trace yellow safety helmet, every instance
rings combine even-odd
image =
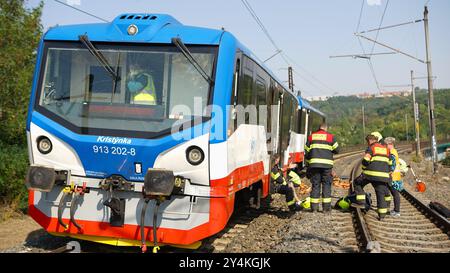
[[[382,133],[377,132],[373,132],[369,135],[372,135],[376,137],[377,137],[379,143],[383,138],[384,137],[380,134]]]
[[[350,205],[350,201],[346,198],[341,198],[337,203],[338,207],[344,210],[345,210],[349,209]]]
[[[305,200],[301,201],[301,206],[306,209],[309,209],[310,208],[311,200],[310,202],[310,197],[307,197]]]

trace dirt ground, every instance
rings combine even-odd
[[[0,252],[6,249],[9,249],[15,247],[24,243],[28,240],[32,240],[36,238],[33,237],[39,237],[46,233],[40,226],[27,215],[23,215],[19,217],[16,214],[16,216],[0,223]]]
[[[411,171],[408,172],[404,180],[404,187],[417,198],[423,202],[428,203],[431,201],[438,202],[450,209],[450,168],[439,165],[437,174],[433,175],[432,172],[432,162],[424,160],[419,163],[412,161],[412,158],[416,153],[408,153],[400,155],[400,158],[404,159],[412,167],[418,178],[425,182],[426,190],[424,193],[416,192],[415,187],[414,178]]]
[[[272,209],[253,220],[243,232],[234,238],[224,251],[239,253],[288,252],[303,253],[308,252],[323,253],[346,252],[338,231],[335,227],[334,220],[341,217],[338,211],[333,211],[332,215],[314,214],[306,212],[289,213],[285,204],[284,197],[275,194],[272,204]],[[16,214],[5,220],[0,222],[0,252],[46,252],[62,246],[71,239],[51,236],[47,233],[33,220],[29,216]],[[439,167],[438,175],[431,175],[431,162],[414,163],[411,159],[412,153],[404,153],[399,156],[409,163],[427,186],[426,192],[420,193],[414,191],[414,181],[410,171],[407,175],[404,184],[406,188],[424,202],[435,201],[439,202],[450,208],[450,168]],[[347,175],[351,169],[352,163],[358,156],[339,161],[336,167],[337,175]],[[333,195],[342,196],[346,191],[333,191]],[[334,203],[337,198],[332,198]],[[305,179],[306,184],[310,183]]]

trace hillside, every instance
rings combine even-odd
[[[344,146],[349,145],[362,144],[364,140],[363,132],[362,111],[362,106],[365,105],[365,115],[366,135],[372,131],[380,131],[383,136],[392,136],[399,140],[411,140],[415,138],[412,104],[412,97],[369,98],[363,99],[354,96],[344,97],[332,97],[326,101],[311,102],[316,107],[327,115],[330,131],[337,135],[339,142]],[[436,127],[438,139],[450,139],[450,89],[442,89],[434,91]],[[419,104],[420,110],[420,132],[421,140],[427,140],[429,136],[428,105],[428,95],[426,90],[417,90],[416,95],[416,99]],[[406,133],[406,128],[405,115],[407,115],[408,135]]]

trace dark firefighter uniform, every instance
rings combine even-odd
[[[388,189],[388,185],[391,181],[390,173],[392,167],[392,163],[389,150],[386,146],[379,143],[373,143],[368,149],[362,161],[362,175],[357,178],[354,182],[357,204],[361,204],[365,202],[366,196],[363,189],[364,186],[371,183],[375,189],[377,201],[378,213],[381,220],[388,213],[387,201],[390,201],[390,195]]]
[[[288,186],[288,184],[285,179],[282,172],[276,164],[272,169],[271,172],[271,180],[274,184],[274,191],[281,194],[285,195],[286,202],[290,210],[299,210],[299,205],[295,203],[297,202],[296,201],[294,197],[294,193],[292,188]]]
[[[311,211],[318,211],[318,208],[320,200],[321,186],[322,188],[322,203],[323,211],[331,211],[331,191],[332,175],[331,175],[334,162],[333,159],[333,154],[337,154],[339,150],[338,143],[333,135],[324,130],[319,130],[309,135],[305,148],[306,153],[305,157],[308,168],[308,175],[312,184],[311,199]]]

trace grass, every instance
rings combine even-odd
[[[441,162],[443,166],[448,167],[450,167],[450,156],[448,156]]]
[[[27,202],[28,192],[24,183],[27,170],[29,165],[27,148],[26,145],[8,145],[0,143],[0,206],[3,207],[0,213],[0,218],[4,218],[17,212],[26,212],[27,208]]]

